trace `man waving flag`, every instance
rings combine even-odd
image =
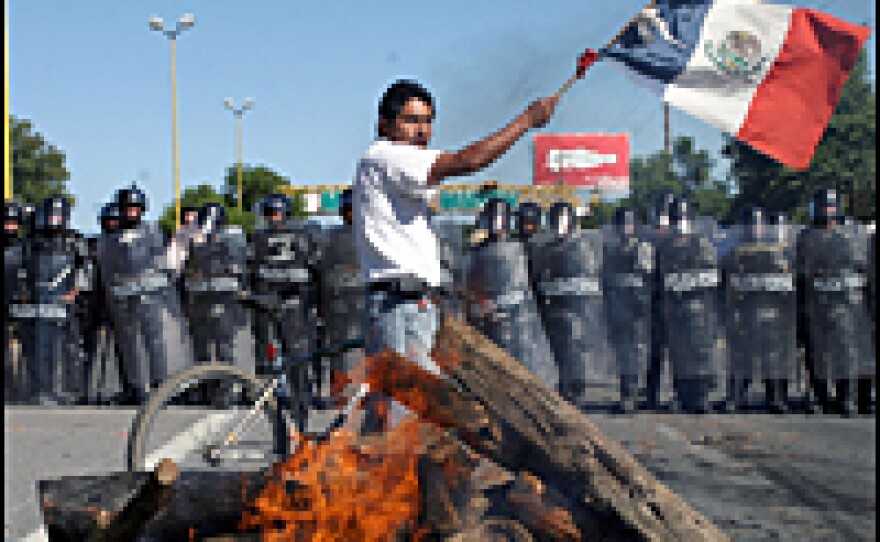
[[[756,149],[795,169],[807,168],[838,101],[843,86],[870,32],[869,28],[851,24],[817,11],[753,0],[657,0],[641,10],[611,43],[600,51],[600,57],[618,62],[630,73],[669,103],[736,137]]]

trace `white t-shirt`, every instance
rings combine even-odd
[[[436,191],[428,187],[427,180],[431,167],[441,151],[424,149],[409,144],[393,142],[381,137],[375,141],[358,163],[353,190],[353,208],[354,228],[363,281],[369,282],[406,275],[415,275],[435,287],[441,282],[441,269],[437,239],[429,224],[429,201]]]

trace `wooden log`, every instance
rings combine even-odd
[[[44,518],[50,541],[117,540],[189,540],[192,531],[194,541],[216,535],[235,533],[243,513],[266,481],[266,472],[183,471],[178,475],[171,462],[160,462],[154,472],[120,472],[102,476],[70,477],[39,483]]]
[[[39,482],[41,505],[50,541],[60,540],[129,541],[166,502],[172,487],[179,474],[177,466],[169,459],[160,462],[152,472],[136,473],[126,473],[113,477],[81,477]]]
[[[567,402],[503,350],[473,328],[453,318],[446,318],[438,334],[433,358],[452,380],[439,379],[390,350],[372,359],[368,372],[371,385],[388,393],[427,419],[444,427],[453,428],[468,445],[514,472],[529,471],[582,506],[587,518],[579,527],[585,539],[615,539],[672,541],[689,540],[721,541],[729,539],[702,514],[696,511],[654,477],[621,446],[607,437],[577,408]]]

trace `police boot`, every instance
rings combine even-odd
[[[836,381],[836,409],[839,414],[844,417],[851,417],[856,414],[855,393],[855,381],[848,379]]]
[[[773,414],[783,414],[788,411],[785,399],[785,389],[787,386],[787,382],[783,380],[765,380],[764,383],[766,403],[765,404],[766,411]]]
[[[831,414],[835,412],[831,401],[829,385],[827,380],[821,379],[817,379],[813,384],[813,395],[815,400],[815,404],[810,404],[809,407],[814,414],[818,410],[825,414]]]
[[[634,375],[621,375],[620,380],[620,403],[619,408],[622,413],[629,413],[635,411],[637,406],[638,382],[638,377]]]
[[[858,380],[857,398],[858,410],[859,414],[866,414],[870,415],[875,413],[875,404],[874,395],[876,383],[875,379],[871,378],[862,378]]]

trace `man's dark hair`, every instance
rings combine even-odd
[[[393,123],[406,103],[412,98],[416,98],[428,104],[431,108],[433,118],[435,114],[435,108],[433,98],[429,91],[417,82],[410,80],[398,80],[389,87],[385,92],[379,104],[378,114],[381,119],[385,119],[386,123]],[[380,136],[386,136],[380,122],[378,130]]]

